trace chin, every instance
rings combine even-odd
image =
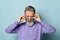
[[[26,22],[30,22],[32,21],[28,21]]]

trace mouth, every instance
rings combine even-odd
[[[27,25],[31,27],[34,23],[34,21],[30,21],[26,22]]]

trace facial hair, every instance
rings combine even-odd
[[[26,18],[26,25],[30,27],[34,24],[34,19],[32,19],[29,23],[29,20],[28,22]]]

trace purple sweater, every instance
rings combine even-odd
[[[34,24],[30,27],[29,28],[26,24],[26,22],[22,23],[20,23],[17,21],[16,21],[13,23],[7,28],[6,29],[5,31],[8,33],[17,33],[18,37],[18,40],[41,40],[42,34],[45,33],[54,33],[56,31],[55,28],[54,28],[49,24],[43,21],[39,22],[34,22]]]

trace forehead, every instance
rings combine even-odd
[[[34,14],[34,12],[28,11],[26,11],[25,15],[28,16],[28,15],[33,16]]]

